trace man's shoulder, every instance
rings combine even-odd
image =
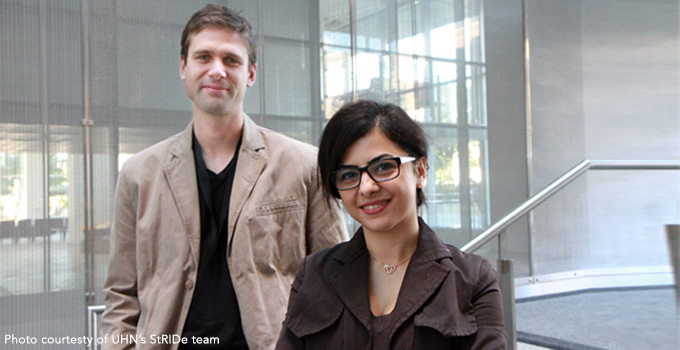
[[[294,160],[297,164],[301,164],[301,162],[309,161],[311,166],[316,164],[317,147],[307,143],[300,141],[276,131],[271,130],[264,127],[258,126],[261,135],[265,143],[268,154],[277,157]]]
[[[166,160],[171,149],[173,147],[180,137],[181,133],[177,133],[142,150],[131,156],[124,164],[121,171],[133,171],[143,169],[155,169],[159,167],[157,166]]]

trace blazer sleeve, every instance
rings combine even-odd
[[[102,316],[102,334],[117,335],[135,335],[140,312],[140,306],[137,293],[136,244],[136,201],[130,183],[123,170],[120,174],[114,200],[114,218],[111,230],[111,247],[107,277],[104,288],[105,292],[105,310]],[[133,349],[135,344],[113,344],[109,342],[102,347],[106,349]]]
[[[478,329],[472,349],[489,350],[497,350],[506,349],[507,343],[507,336],[504,329],[504,318],[502,300],[497,273],[486,259],[480,259],[479,276],[478,282],[475,287],[472,303],[473,311],[477,323]]]
[[[307,254],[326,248],[332,247],[338,243],[349,240],[349,236],[347,230],[342,209],[337,201],[327,202],[320,184],[318,177],[318,172],[314,167],[310,172],[310,181],[308,193],[308,203],[306,224]]]

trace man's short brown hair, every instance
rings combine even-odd
[[[218,5],[208,4],[202,9],[195,13],[188,21],[183,31],[181,38],[181,58],[186,61],[191,40],[193,36],[202,30],[208,27],[213,27],[230,29],[236,31],[247,44],[249,67],[252,67],[256,62],[256,49],[255,36],[249,22],[237,12],[227,7]]]

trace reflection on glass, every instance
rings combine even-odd
[[[355,1],[356,47],[352,47],[349,1],[321,0],[322,99],[325,117],[330,118],[337,109],[354,98],[373,99],[399,104],[415,120],[425,124],[431,138],[428,185],[426,189],[429,206],[423,209],[423,214],[434,227],[449,229],[445,235],[451,238],[469,239],[471,232],[488,223],[488,213],[486,151],[485,129],[476,130],[486,126],[485,69],[483,65],[483,27],[480,0],[438,1],[434,0],[396,1],[396,8],[390,8],[394,3],[383,0],[359,0]]]
[[[323,44],[328,45],[333,45],[347,47],[351,47],[350,24],[349,2],[345,0],[319,0],[319,13],[320,37]]]
[[[389,50],[388,37],[388,31],[386,29],[389,24],[387,2],[386,0],[356,0],[356,8],[357,48],[362,49],[378,51],[383,50]]]
[[[467,65],[466,70],[467,108],[468,123],[471,125],[485,126],[487,122],[486,99],[486,89],[485,66],[477,65]]]
[[[322,89],[321,93],[323,97],[323,106],[326,119],[328,119],[343,105],[352,100],[352,88],[351,52],[349,48],[338,48],[326,46],[322,52]]]
[[[434,122],[455,124],[457,121],[457,110],[458,106],[457,99],[457,85],[456,81],[457,77],[457,64],[448,62],[435,60],[432,65],[434,84],[434,100],[435,104],[434,117]]]
[[[267,113],[271,115],[300,116],[311,116],[311,79],[309,65],[309,50],[302,44],[267,42],[267,54],[264,58],[263,70],[267,80],[265,87],[265,103]],[[296,88],[291,88],[292,84]]]
[[[436,227],[445,228],[454,228],[459,229],[461,225],[460,194],[460,162],[458,154],[458,142],[457,131],[454,127],[432,129],[427,127],[426,131],[430,137],[430,153],[428,161],[429,173],[426,191],[428,206],[424,211],[427,222]]]
[[[488,167],[488,146],[486,130],[470,130],[468,148],[469,153],[468,158],[469,165],[470,207],[470,218],[472,230],[479,232],[490,224],[489,214]]]
[[[265,121],[264,127],[271,129],[293,138],[310,144],[314,143],[312,135],[312,121],[303,121],[285,118],[270,118]]]

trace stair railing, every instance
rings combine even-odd
[[[631,161],[603,160],[584,160],[512,211],[463,246],[460,250],[470,253],[474,252],[493,239],[498,237],[504,233],[508,227],[578,178],[589,170],[680,170],[680,161],[670,160],[663,160],[645,161],[641,160]],[[505,314],[505,327],[508,338],[508,350],[514,350],[517,346],[515,307],[514,278],[513,265],[511,260],[498,259],[499,281],[503,296],[503,303]],[[499,243],[499,256],[501,248]]]

